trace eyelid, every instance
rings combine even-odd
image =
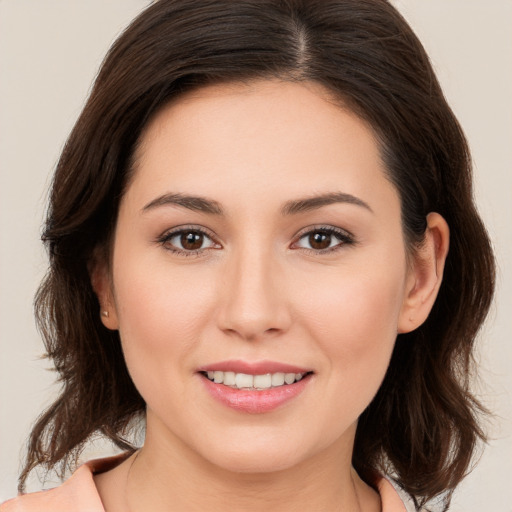
[[[295,236],[291,248],[312,252],[319,254],[324,254],[335,251],[345,246],[352,246],[357,243],[354,235],[345,229],[330,225],[314,225],[301,229]],[[317,249],[301,247],[294,247],[301,239],[310,234],[319,231],[333,235],[341,242],[335,246],[324,249]]]
[[[208,250],[222,248],[221,244],[217,241],[217,237],[209,230],[203,226],[187,224],[176,226],[165,231],[157,237],[156,242],[164,247],[165,249],[174,254],[188,256],[197,256]],[[209,247],[192,250],[181,249],[178,247],[172,246],[172,248],[166,246],[165,244],[169,242],[172,238],[184,232],[195,232],[200,233],[212,241],[215,247]]]

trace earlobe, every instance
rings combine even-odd
[[[111,278],[106,265],[97,261],[95,261],[90,267],[90,275],[92,287],[98,298],[100,306],[100,310],[98,313],[104,326],[112,330],[118,330],[118,321],[115,303],[113,297]]]
[[[434,212],[427,215],[427,226],[424,242],[417,248],[412,256],[401,313],[399,319],[397,331],[401,333],[411,332],[422,324],[427,318],[434,304],[442,282],[445,263],[449,247],[449,227],[445,220],[440,214]]]

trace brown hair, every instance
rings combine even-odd
[[[420,504],[444,491],[449,496],[468,470],[477,440],[484,437],[476,419],[481,408],[469,390],[474,340],[490,306],[494,285],[494,261],[488,237],[473,203],[469,152],[462,130],[446,102],[423,47],[402,17],[386,0],[159,0],[143,12],[113,45],[106,58],[85,107],[66,144],[55,173],[44,237],[49,249],[50,269],[36,296],[36,313],[49,356],[53,361],[63,384],[60,398],[40,417],[32,432],[26,464],[20,478],[21,490],[29,472],[40,463],[50,468],[61,462],[64,466],[93,433],[102,433],[122,449],[133,449],[124,436],[130,421],[146,407],[127,373],[118,334],[103,327],[99,317],[99,304],[90,284],[89,267],[97,252],[108,249],[116,222],[119,201],[128,182],[134,148],[149,118],[170,100],[191,89],[214,83],[277,77],[286,80],[309,80],[322,84],[371,125],[378,138],[389,176],[400,192],[404,235],[411,248],[424,238],[427,214],[435,210],[445,218],[451,229],[450,251],[441,290],[428,320],[414,332],[398,336],[390,366],[379,392],[360,418],[352,462],[363,478],[370,480],[373,470],[388,472]]]

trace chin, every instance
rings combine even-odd
[[[216,449],[212,452],[210,447],[209,453],[204,453],[203,456],[216,466],[233,473],[254,474],[270,473],[285,470],[297,465],[305,458],[305,454],[298,450],[296,444],[291,444],[287,445],[282,442],[277,442],[273,440],[267,440],[267,442],[249,443],[234,443],[230,442],[228,446],[224,446],[219,441],[215,445]]]
[[[245,474],[267,474],[286,470],[299,464],[300,460],[298,457],[292,457],[287,454],[266,454],[262,456],[261,452],[256,458],[253,454],[228,454],[228,456],[212,462],[223,469],[230,472]]]

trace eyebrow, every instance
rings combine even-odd
[[[372,212],[374,212],[369,205],[359,198],[350,194],[339,192],[335,192],[289,201],[285,203],[281,209],[282,216],[292,215],[309,211],[333,204],[340,203],[350,204],[362,207]],[[143,207],[142,212],[145,212],[161,206],[174,205],[183,207],[191,210],[214,215],[224,215],[223,207],[217,201],[203,197],[197,196],[193,196],[177,193],[169,193],[158,197],[147,204]]]
[[[283,215],[292,215],[317,209],[329,205],[339,203],[346,203],[362,207],[373,213],[372,208],[365,202],[359,198],[350,194],[339,192],[328,193],[296,200],[292,200],[285,203],[281,211]]]
[[[172,205],[176,205],[195,211],[217,215],[223,215],[223,210],[221,206],[217,201],[198,196],[193,196],[176,193],[171,193],[162,195],[146,204],[142,210],[144,212],[161,206]]]

